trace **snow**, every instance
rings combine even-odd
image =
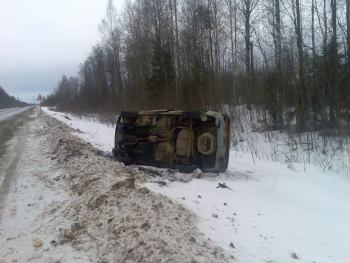
[[[12,155],[18,152],[19,156],[8,156],[5,160],[13,158],[18,158],[18,162],[15,167],[12,177],[8,196],[6,197],[6,205],[0,215],[0,262],[89,262],[89,256],[95,252],[92,251],[87,252],[75,250],[72,246],[67,245],[63,245],[55,247],[51,246],[51,241],[56,239],[60,228],[70,223],[62,213],[72,197],[65,191],[62,183],[53,179],[62,175],[64,171],[54,169],[49,153],[50,149],[45,136],[41,132],[45,123],[37,118],[31,123],[27,123],[25,127],[19,130],[16,135],[9,141],[7,155]],[[42,247],[35,249],[32,242],[36,239],[42,241]]]
[[[14,108],[4,109],[0,109],[0,121],[2,121],[9,118],[13,116],[21,113],[29,108],[30,107],[23,107],[21,108]]]
[[[47,108],[48,107],[43,107],[42,110],[50,115],[55,118],[67,124],[72,128],[76,130],[73,134],[77,136],[85,141],[90,143],[99,149],[107,153],[111,153],[112,149],[114,145],[114,140],[115,126],[100,123],[95,118],[79,117],[72,114],[53,111]],[[65,118],[68,117],[69,119]]]
[[[233,249],[228,245],[232,242],[235,246],[236,258],[241,262],[295,262],[290,253],[296,253],[300,258],[300,262],[344,262],[349,257],[350,235],[350,211],[349,207],[350,199],[350,181],[335,174],[326,174],[313,167],[313,172],[293,171],[276,162],[270,161],[259,161],[254,165],[249,155],[235,155],[232,151],[229,170],[220,176],[213,178],[194,179],[187,184],[175,182],[165,187],[149,183],[148,187],[152,190],[165,195],[179,202],[198,215],[200,228],[210,239],[217,241],[225,250]],[[225,182],[232,190],[228,189],[216,188],[219,182]],[[219,218],[214,218],[212,214],[217,214]]]
[[[298,262],[350,262],[350,182],[349,177],[344,174],[332,172],[310,164],[300,163],[293,164],[292,169],[281,163],[261,158],[253,160],[250,154],[236,151],[231,151],[229,169],[224,173],[216,177],[207,175],[200,179],[194,179],[188,183],[176,182],[169,183],[164,187],[150,182],[145,185],[153,191],[160,193],[178,202],[197,215],[199,228],[206,236],[229,252],[234,254],[237,262],[295,262],[298,256]],[[113,146],[114,134],[114,127],[99,123],[95,120],[68,115],[71,120],[65,118],[65,114],[44,109],[44,111],[74,128],[81,130],[75,134],[103,151],[110,152]],[[224,183],[232,189],[217,188],[219,182]],[[235,248],[230,246],[231,241]]]

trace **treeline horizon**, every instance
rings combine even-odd
[[[0,87],[0,109],[3,109],[13,107],[23,107],[28,105],[27,103],[20,101],[17,97],[17,100],[14,96],[10,96],[1,85]]]
[[[269,123],[273,129],[283,129],[287,123],[296,120],[296,131],[315,130],[325,128],[349,128],[350,120],[350,20],[349,1],[343,0],[141,0],[128,1],[124,9],[117,12],[112,0],[109,0],[105,16],[99,26],[101,40],[92,49],[87,59],[82,62],[77,76],[63,76],[54,92],[45,98],[43,104],[48,105],[56,105],[60,110],[92,112],[112,112],[124,110],[168,109],[205,109],[222,110],[224,106],[246,105],[250,107],[259,107],[268,112]]]

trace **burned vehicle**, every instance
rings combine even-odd
[[[230,119],[226,114],[210,111],[186,111],[164,110],[159,110],[155,111],[127,112],[122,112],[117,120],[115,135],[115,146],[113,149],[113,155],[115,159],[126,164],[131,164],[151,166],[176,169],[183,172],[191,172],[198,168],[205,172],[222,172],[227,169],[229,157],[230,137]]]

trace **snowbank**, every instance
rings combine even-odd
[[[114,140],[115,126],[106,124],[102,124],[93,118],[81,117],[71,114],[53,111],[52,111],[45,107],[43,107],[42,110],[52,116],[61,121],[65,123],[75,130],[74,134],[87,142],[91,143],[93,145],[106,153],[111,153],[112,149],[114,145]]]

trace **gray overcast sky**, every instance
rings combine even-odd
[[[80,64],[88,54],[92,46],[99,41],[98,25],[105,14],[107,0],[0,0],[0,84],[10,95],[18,97],[22,100],[32,102],[32,98],[40,93],[46,95],[56,86],[62,74],[72,75],[76,73]],[[117,10],[121,9],[123,0],[114,0]]]

